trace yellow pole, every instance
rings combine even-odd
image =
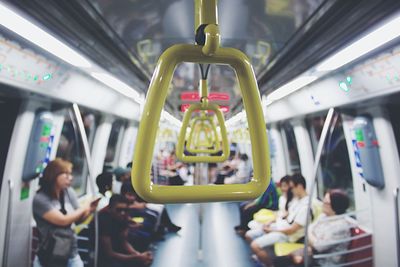
[[[195,30],[194,28],[195,32],[199,26],[203,24],[213,24],[217,25],[218,24],[217,9],[217,0],[195,0]]]

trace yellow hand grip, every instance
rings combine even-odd
[[[220,143],[216,128],[214,123],[211,118],[205,116],[203,117],[195,118],[192,123],[191,129],[194,129],[190,133],[189,138],[187,142],[186,148],[188,152],[193,153],[206,153],[211,154],[216,153],[221,150]],[[206,142],[200,142],[200,133],[201,131],[205,133],[206,137]],[[204,121],[208,121],[210,125],[207,125],[211,128],[208,128]],[[206,149],[202,149],[198,147],[207,147]],[[183,124],[181,130],[186,126]],[[177,155],[178,159],[184,160],[178,156]],[[211,136],[211,131],[213,132],[213,136]],[[200,125],[200,128],[196,127]],[[214,148],[208,148],[212,146]],[[185,132],[185,137],[186,135],[186,129]],[[229,155],[229,151],[227,154]]]
[[[203,106],[202,103],[196,103],[191,105],[185,113],[182,123],[182,125],[177,144],[176,148],[176,152],[177,158],[185,162],[207,162],[209,163],[222,162],[228,159],[230,151],[229,148],[229,143],[227,138],[227,134],[223,114],[218,105],[209,102],[207,106]],[[214,111],[219,122],[222,138],[222,155],[218,156],[203,155],[189,156],[184,155],[184,146],[187,127],[193,111],[198,110],[210,110]],[[215,153],[220,151],[216,149],[219,145],[214,148],[210,150],[206,149],[193,149],[187,151],[194,153]],[[197,119],[202,121],[206,120],[211,122],[211,119],[205,117],[197,118]],[[214,125],[215,134],[216,136],[216,129]],[[197,122],[195,120],[193,123]]]
[[[241,51],[231,48],[218,48],[212,56],[205,56],[202,51],[202,46],[186,44],[178,44],[167,49],[160,57],[155,69],[149,88],[138,131],[133,161],[132,182],[137,193],[145,200],[155,203],[203,202],[218,201],[238,201],[250,199],[254,199],[264,192],[270,181],[270,165],[265,123],[262,110],[260,97],[254,73],[249,60]],[[156,136],[162,109],[164,105],[175,67],[182,62],[188,62],[212,64],[226,64],[235,69],[239,83],[247,116],[251,142],[254,175],[251,181],[246,184],[214,185],[184,186],[162,186],[153,184],[150,179],[150,175]]]

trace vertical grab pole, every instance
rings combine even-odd
[[[308,250],[308,237],[307,233],[311,218],[310,213],[312,201],[312,197],[313,195],[317,177],[317,173],[321,156],[322,154],[323,146],[325,142],[328,132],[333,116],[334,112],[334,108],[330,108],[326,117],[321,134],[321,136],[318,144],[314,162],[312,180],[311,179],[312,183],[310,189],[309,200],[307,210],[307,216],[305,228],[304,251],[304,266],[308,267],[309,265]]]
[[[75,102],[72,106],[73,112],[78,125],[79,134],[80,134],[83,145],[85,155],[88,166],[89,176],[89,185],[92,192],[93,196],[95,196],[95,187],[94,176],[90,151],[89,145],[83,122],[80,111],[78,106]],[[95,229],[94,260],[94,267],[97,267],[98,247],[98,220],[97,211],[94,212]]]
[[[199,90],[200,100],[203,104],[204,102],[204,100],[208,100],[208,92],[209,94],[208,90],[207,81],[206,79],[201,79],[199,85]]]
[[[13,181],[10,178],[8,181],[8,189],[9,187],[8,196],[7,215],[6,225],[5,230],[5,245],[3,255],[2,266],[7,266],[8,262],[9,243],[11,236],[10,232],[9,231],[9,225],[11,224],[12,212],[12,201],[14,185]]]
[[[200,25],[205,24],[218,24],[217,9],[217,0],[195,0],[195,31],[199,28]]]
[[[395,222],[396,240],[396,244],[397,250],[396,248],[397,259],[397,263],[399,267],[400,265],[400,231],[399,226],[400,228],[399,213],[399,187],[397,187],[397,188],[393,190],[394,198],[395,218]]]

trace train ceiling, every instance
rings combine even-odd
[[[248,55],[254,67],[261,93],[269,92],[301,73],[353,38],[361,30],[366,29],[372,24],[399,9],[399,0],[366,0],[362,1],[330,0],[218,0],[218,8],[219,22],[223,46],[238,48]],[[10,4],[15,5],[39,22],[46,28],[76,48],[113,74],[140,91],[146,92],[154,67],[160,54],[169,46],[179,43],[194,43],[194,0],[68,0],[63,1],[49,0],[7,0]],[[188,104],[181,95],[190,92],[197,92],[200,75],[199,67],[191,63],[182,63],[175,71],[165,109],[177,117],[182,118],[183,105]],[[218,66],[212,65],[208,77],[211,92],[221,92],[229,94],[229,100],[220,103],[227,107],[226,117],[230,117],[242,109],[241,96],[234,71],[229,66]]]

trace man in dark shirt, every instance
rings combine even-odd
[[[99,258],[98,263],[99,267],[130,267],[149,266],[152,262],[153,257],[150,251],[140,253],[133,248],[128,242],[127,238],[129,223],[127,211],[128,211],[128,202],[123,196],[116,194],[111,197],[108,207],[99,213]]]

